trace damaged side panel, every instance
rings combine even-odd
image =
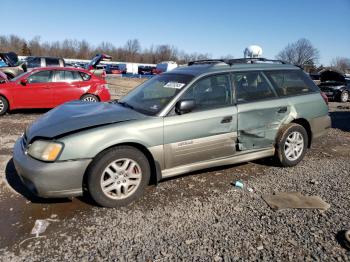
[[[240,150],[255,149],[273,146],[275,142],[277,134],[281,127],[281,126],[289,123],[296,119],[305,119],[310,123],[312,119],[318,118],[328,114],[328,108],[324,103],[320,103],[322,99],[319,93],[314,93],[307,95],[290,97],[250,103],[240,104],[237,106],[238,110],[238,146]]]
[[[294,106],[290,104],[286,104],[286,99],[274,99],[276,100],[241,104],[238,107],[238,132],[239,150],[255,149],[269,147],[273,145],[278,131],[282,125],[291,121],[296,118],[296,112]]]

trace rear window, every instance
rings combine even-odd
[[[59,59],[55,58],[46,58],[46,65],[47,67],[54,66],[59,66]]]
[[[34,58],[29,58],[26,62],[28,68],[33,68],[40,67],[41,65],[41,58],[37,57],[32,57]]]
[[[265,72],[269,79],[272,83],[275,88],[278,95],[281,96],[288,96],[305,94],[318,91],[318,88],[308,76],[300,70],[286,70],[282,71],[271,71]]]
[[[81,72],[80,73],[80,74],[83,80],[86,81],[90,80],[91,76],[88,74]]]
[[[78,81],[82,81],[82,78],[78,71],[58,70],[60,71],[56,71],[56,82],[69,82]]]

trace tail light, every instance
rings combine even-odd
[[[329,103],[328,98],[323,92],[322,92],[321,91],[321,95],[327,105],[328,105],[328,101]]]

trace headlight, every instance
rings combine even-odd
[[[47,161],[52,162],[56,160],[61,152],[63,148],[63,144],[58,142],[45,141],[41,140],[38,140],[29,146],[27,153],[34,158],[44,161]]]

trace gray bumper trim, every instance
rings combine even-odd
[[[13,158],[16,170],[24,183],[28,188],[40,197],[68,197],[82,195],[82,191],[83,177],[86,169],[92,160],[90,159],[85,159],[81,160],[47,163],[36,160],[25,154],[21,144],[21,138],[17,140],[14,149]]]

